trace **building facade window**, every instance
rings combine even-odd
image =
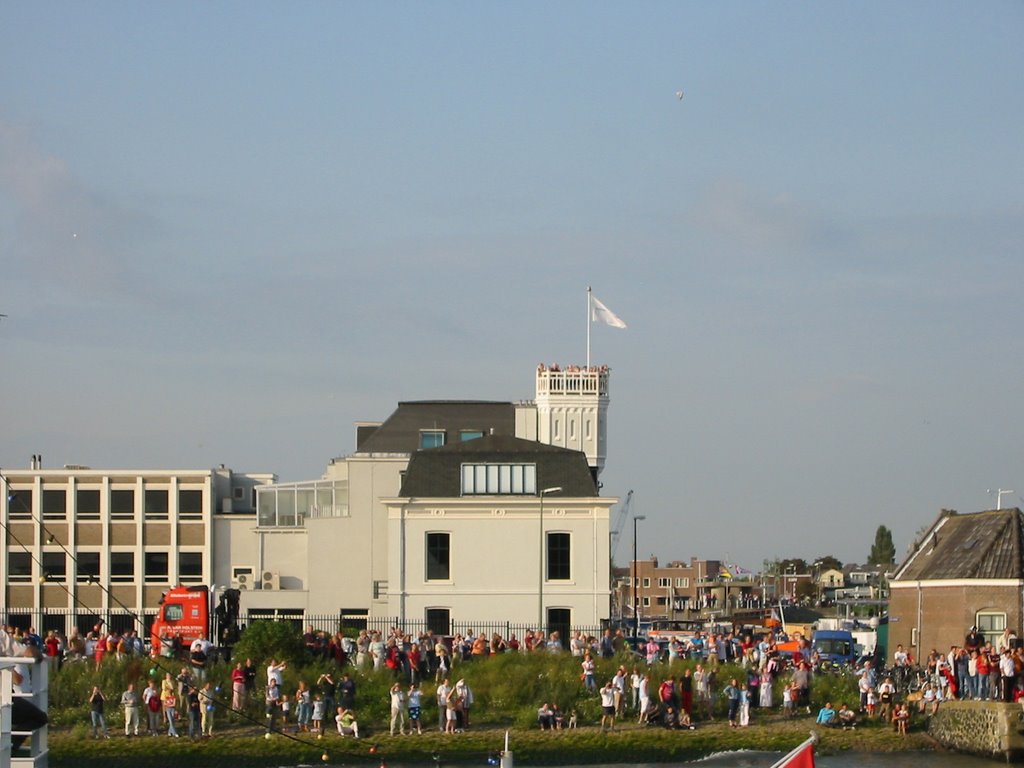
[[[147,552],[144,556],[144,578],[147,583],[162,582],[166,582],[169,577],[169,558],[167,552]]]
[[[567,649],[568,640],[570,636],[572,610],[568,608],[551,607],[547,609],[547,629],[549,635],[558,634],[559,642],[562,649]]]
[[[76,490],[76,502],[75,511],[76,519],[83,520],[98,520],[100,517],[100,489],[84,489],[80,488]]]
[[[185,490],[183,489],[178,491],[178,513],[180,518],[187,519],[198,519],[202,518],[203,512],[203,494],[202,490]]]
[[[135,554],[132,552],[112,552],[110,556],[110,582],[135,582]]]
[[[169,509],[168,491],[164,489],[145,490],[145,516],[147,520],[167,520]]]
[[[30,488],[24,489],[8,490],[8,509],[10,519],[14,520],[19,519],[31,519],[33,515],[33,503],[34,491]]]
[[[98,581],[100,576],[100,554],[97,552],[79,552],[76,559],[76,571],[77,575],[76,580],[80,583],[87,583],[90,581]]]
[[[677,577],[675,581],[675,586],[678,588],[689,588],[689,577]]]
[[[643,597],[642,600],[642,606],[648,609],[651,605],[651,601],[650,597]]]
[[[671,578],[665,577],[658,577],[658,588],[671,588]]]
[[[202,581],[203,573],[203,556],[201,552],[179,552],[178,557],[178,572],[179,580],[183,583],[197,583]]]
[[[27,552],[8,552],[8,577],[10,582],[27,582],[31,581],[32,573],[32,560],[31,555]]]
[[[1006,614],[1002,612],[988,611],[979,611],[976,615],[975,625],[977,626],[979,632],[987,638],[992,638],[996,635],[1000,634],[1006,629]]]
[[[426,537],[426,581],[450,581],[450,534],[446,532],[427,532]]]
[[[421,430],[419,437],[419,449],[430,449],[440,447],[445,444],[445,430]]]
[[[479,430],[461,430],[459,434],[460,443],[484,437],[483,436],[483,431]]]
[[[66,518],[67,493],[65,489],[44,489],[42,495],[42,514],[45,519],[62,519]]]
[[[43,552],[42,557],[42,563],[43,575],[48,581],[63,582],[67,580],[67,557],[63,551],[57,552]]]
[[[533,495],[537,493],[535,464],[463,464],[461,470],[463,495]]]
[[[642,585],[644,588],[648,588],[651,586],[651,582],[650,578],[644,576]]]
[[[561,532],[548,532],[547,537],[547,580],[551,581],[558,580],[569,580],[571,576],[571,537],[569,533]]]
[[[112,519],[133,519],[135,515],[135,491],[130,489],[116,489],[111,491],[110,500],[110,515]]]
[[[446,608],[427,608],[425,612],[425,620],[427,629],[431,631],[438,636],[445,636],[451,634],[451,626],[450,609]]]

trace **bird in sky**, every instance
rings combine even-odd
[[[683,99],[685,94],[683,90],[677,90],[676,93],[677,99],[681,100]]]

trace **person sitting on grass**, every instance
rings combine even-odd
[[[856,713],[844,703],[842,703],[837,713],[837,718],[843,729],[844,730],[854,730],[856,726]]]
[[[353,711],[341,706],[337,706],[337,714],[335,718],[338,734],[342,737],[350,735],[357,739],[359,738],[357,721]]]
[[[826,702],[824,706],[820,709],[816,719],[816,724],[823,725],[827,727],[832,727],[836,725],[837,713],[832,707],[831,702]]]
[[[546,701],[538,710],[538,721],[539,725],[542,730],[551,730],[554,725],[554,718],[552,710],[548,703]]]

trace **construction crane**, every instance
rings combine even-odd
[[[611,561],[614,563],[616,551],[620,540],[622,531],[630,516],[631,503],[633,495],[633,491],[631,488],[628,492],[624,500],[620,504],[614,526],[611,532]]]

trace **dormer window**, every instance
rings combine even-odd
[[[445,430],[420,430],[419,449],[430,449],[440,447],[445,444]]]

